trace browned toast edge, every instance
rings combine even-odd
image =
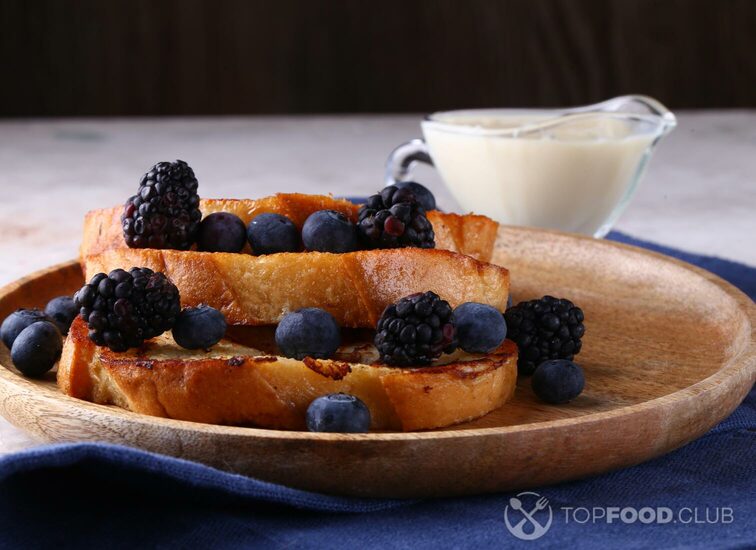
[[[370,408],[373,421],[372,429],[410,431],[445,427],[482,416],[501,406],[513,396],[516,382],[517,348],[511,341],[505,341],[499,349],[484,357],[426,368],[406,369],[310,359],[302,361],[273,356],[203,357],[204,352],[197,352],[197,358],[189,360],[155,359],[150,357],[149,346],[133,355],[118,354],[96,346],[89,340],[85,323],[77,318],[65,343],[58,371],[58,385],[66,395],[103,404],[112,404],[141,414],[215,424],[250,425],[268,428],[298,430],[305,429],[305,411],[310,402],[318,396],[341,391],[359,396]]]

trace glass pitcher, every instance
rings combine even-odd
[[[463,209],[488,216],[504,224],[536,226],[602,237],[607,234],[629,202],[644,172],[655,146],[676,126],[676,117],[658,101],[645,96],[623,96],[589,106],[566,109],[483,109],[440,112],[429,115],[420,123],[425,140],[415,139],[398,146],[389,156],[386,169],[386,185],[410,179],[413,163],[420,162],[434,165],[452,194]]]

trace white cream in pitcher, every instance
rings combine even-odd
[[[650,124],[646,132],[639,131],[637,123],[605,115],[587,114],[573,117],[561,123],[545,112],[508,110],[504,111],[463,111],[438,114],[423,123],[423,132],[435,165],[454,196],[464,209],[487,215],[504,223],[545,227],[595,235],[628,192],[645,164],[644,158],[658,134]]]
[[[418,162],[435,165],[446,185],[464,210],[486,215],[504,224],[544,227],[602,237],[607,234],[631,199],[655,147],[676,125],[676,117],[659,102],[647,96],[629,95],[616,97],[596,104],[565,109],[481,109],[440,112],[427,116],[421,124],[425,140],[414,139],[401,144],[392,151],[386,163],[385,181],[387,185],[413,180],[412,167]]]

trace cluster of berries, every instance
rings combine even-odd
[[[360,207],[356,224],[341,212],[333,210],[321,210],[310,215],[300,231],[290,219],[280,214],[266,213],[257,216],[247,225],[236,215],[223,212],[212,213],[203,219],[199,208],[198,181],[191,167],[183,161],[157,163],[141,178],[137,193],[126,201],[121,219],[125,241],[129,247],[187,250],[196,244],[199,251],[239,253],[249,241],[253,254],[268,254],[303,250],[340,253],[362,249],[408,247],[433,248],[435,244],[433,228],[425,212],[436,208],[435,199],[428,189],[416,182],[403,182],[386,188],[371,197]]]

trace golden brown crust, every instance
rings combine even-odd
[[[343,254],[317,253],[287,253],[259,256],[246,254],[185,252],[170,250],[133,249],[123,247],[85,258],[85,274],[88,281],[95,273],[111,271],[116,268],[147,267],[165,274],[178,286],[183,306],[194,306],[203,303],[221,310],[232,325],[260,325],[277,324],[286,313],[305,307],[319,307],[330,312],[342,327],[374,327],[385,307],[414,292],[434,291],[454,307],[468,301],[484,303],[505,311],[509,287],[509,274],[505,268],[477,261],[469,257],[443,250],[426,250],[414,248],[362,251]]]
[[[202,199],[200,205],[203,215],[218,212],[232,213],[240,217],[246,224],[257,215],[264,213],[277,213],[287,216],[300,228],[309,215],[318,210],[329,209],[341,212],[356,222],[358,206],[348,201],[322,195],[293,194],[276,195],[257,199]],[[434,211],[427,213],[436,235],[437,248],[462,253],[486,262],[491,260],[499,224],[484,216],[468,214],[463,216]],[[122,232],[120,218],[123,206],[91,211],[85,217],[83,238],[79,253],[82,258],[114,249],[126,248]]]
[[[215,424],[248,425],[280,429],[304,429],[305,411],[310,402],[318,396],[340,391],[359,396],[370,407],[374,430],[422,430],[448,426],[482,416],[504,404],[513,394],[516,381],[516,346],[508,340],[495,352],[483,357],[459,355],[447,359],[449,363],[422,369],[402,369],[333,360],[299,360],[260,354],[257,350],[224,341],[210,352],[190,352],[180,349],[167,334],[152,342],[148,358],[138,349],[119,355],[95,346],[88,338],[86,325],[78,318],[71,327],[58,370],[58,384],[67,395],[104,404],[114,404],[138,413]]]

